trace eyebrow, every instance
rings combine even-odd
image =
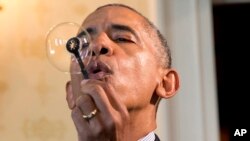
[[[115,30],[123,32],[128,32],[134,35],[137,40],[139,40],[139,37],[135,30],[130,27],[126,25],[116,24],[111,24],[110,28],[114,30]],[[86,27],[86,32],[87,30],[88,34],[93,35],[97,33],[97,29],[94,27],[88,27],[87,29]],[[80,35],[85,33],[82,32],[79,34],[78,35],[78,36],[82,36]]]
[[[111,30],[112,29],[119,31],[123,31],[132,33],[138,40],[139,38],[135,30],[128,26],[119,24],[112,24],[111,26]]]

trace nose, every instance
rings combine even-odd
[[[105,33],[100,33],[100,34],[94,37],[94,40],[93,38],[91,43],[92,51],[92,55],[94,56],[105,55],[109,56],[113,54],[113,49],[109,38],[107,34]]]

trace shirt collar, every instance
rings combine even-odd
[[[155,140],[155,136],[154,132],[151,132],[149,133],[145,136],[139,139],[138,141],[154,141]]]

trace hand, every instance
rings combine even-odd
[[[124,141],[130,140],[129,133],[129,115],[126,107],[119,98],[115,92],[112,86],[108,84],[98,80],[94,80],[90,79],[91,80],[83,80],[81,83],[81,91],[79,91],[79,97],[75,99],[72,91],[72,87],[70,82],[67,83],[67,100],[69,108],[72,110],[72,118],[76,127],[79,141]],[[97,114],[92,118],[88,120],[83,118],[83,114],[87,115],[97,108]]]

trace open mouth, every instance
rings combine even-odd
[[[87,69],[88,74],[90,79],[93,79],[100,80],[107,76],[112,74],[112,72],[109,66],[102,62],[98,61],[95,61],[90,64],[89,65],[89,69]]]

